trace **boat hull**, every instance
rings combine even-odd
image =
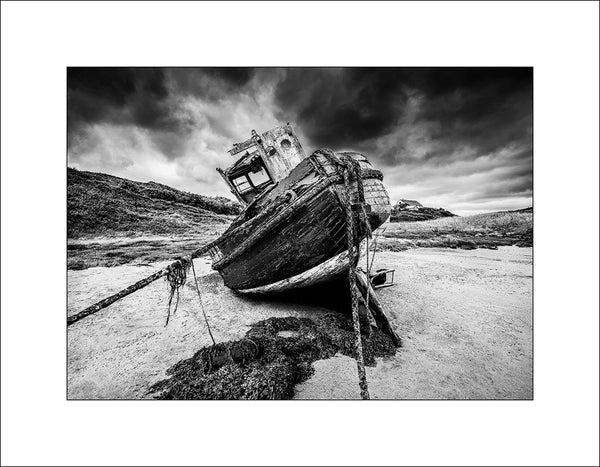
[[[241,293],[258,294],[265,294],[281,292],[285,292],[296,289],[314,286],[322,283],[339,279],[346,275],[349,267],[348,254],[348,249],[319,264],[298,274],[266,285],[245,289],[236,290]],[[363,240],[361,244],[361,252],[366,252],[366,244]]]
[[[266,293],[277,292],[308,286],[338,278],[348,270],[345,188],[339,163],[323,154],[314,154],[299,165],[271,191],[250,205],[217,242],[211,253],[213,257],[213,266],[222,276],[226,286],[243,293]],[[373,169],[363,156],[357,153],[350,153],[360,162],[365,196],[365,208],[371,229],[375,229],[388,219],[390,212],[389,197],[382,183],[382,174]],[[358,198],[357,180],[352,180],[350,188],[350,202],[356,202]],[[366,237],[366,230],[363,224],[355,224],[360,241]]]

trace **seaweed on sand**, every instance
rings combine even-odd
[[[253,324],[243,340],[223,343],[201,349],[190,358],[179,362],[166,371],[170,377],[153,385],[148,392],[158,399],[288,399],[293,396],[295,385],[306,380],[314,373],[313,361],[330,358],[339,352],[350,357],[355,358],[353,324],[347,315],[332,313],[313,319],[289,317],[283,318],[272,318]],[[375,366],[375,357],[391,356],[397,351],[390,338],[374,327],[368,336],[362,335],[365,365]]]

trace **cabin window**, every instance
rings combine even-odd
[[[262,184],[271,180],[270,177],[264,168],[261,167],[259,171],[253,172],[249,172],[248,175],[251,181],[254,186],[258,186]]]
[[[250,190],[253,188],[248,179],[245,175],[232,179],[232,181],[236,189],[239,193],[242,193]]]

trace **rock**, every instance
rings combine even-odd
[[[442,208],[435,208],[425,207],[416,201],[408,200],[401,200],[393,207],[390,222],[405,222],[429,220],[444,217],[454,217],[456,215]]]

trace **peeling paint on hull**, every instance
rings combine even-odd
[[[292,277],[263,286],[248,289],[236,290],[241,293],[249,293],[264,294],[288,291],[294,289],[311,286],[325,282],[347,274],[348,268],[348,251],[346,250],[318,265]],[[361,256],[366,250],[366,241],[361,242]]]

